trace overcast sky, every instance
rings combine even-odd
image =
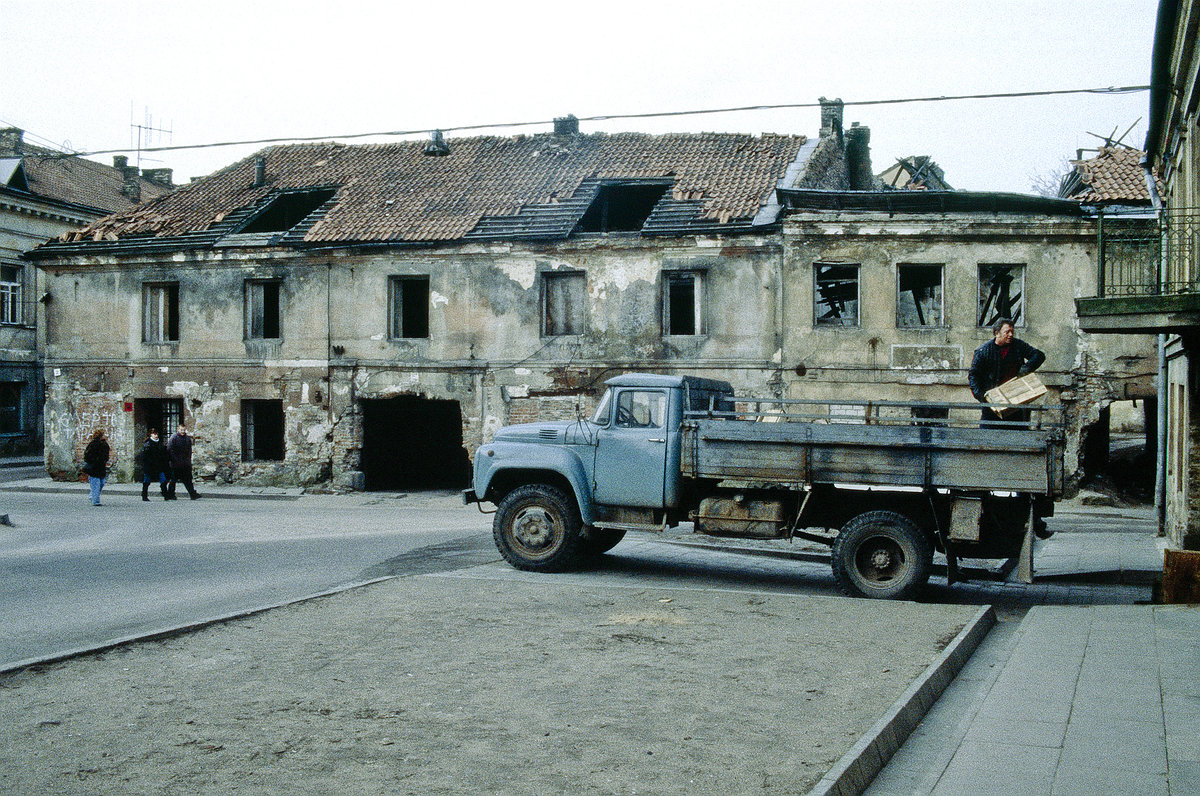
[[[0,0],[0,122],[28,130],[28,139],[88,151],[131,146],[130,121],[172,128],[151,143],[182,145],[267,138],[321,136],[585,116],[811,102],[822,96],[852,101],[1148,84],[1156,0],[969,0],[916,2],[849,0],[639,2],[370,2],[107,0]],[[1136,125],[1125,141],[1143,145],[1149,93],[979,100],[846,108],[845,119],[871,127],[873,168],[879,173],[902,155],[929,154],[957,189],[1030,192],[1033,177],[1058,171],[1078,150],[1100,143],[1089,132],[1105,135]],[[733,131],[817,134],[819,110],[801,109],[583,123],[582,131]],[[239,146],[143,154],[141,165],[174,167],[176,182],[211,172],[262,147]],[[504,135],[549,129],[501,130]]]

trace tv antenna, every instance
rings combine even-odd
[[[171,143],[173,131],[171,127],[156,126],[152,114],[148,111],[148,106],[144,108],[143,123],[138,123],[135,118],[133,105],[131,101],[131,120],[130,124],[131,138],[131,147],[136,153],[135,165],[140,169],[142,148],[162,144],[164,134],[167,144]]]

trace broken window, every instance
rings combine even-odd
[[[704,273],[697,271],[680,271],[678,272],[664,272],[664,313],[663,326],[667,335],[701,335],[705,333],[703,298]]]
[[[606,182],[601,185],[596,197],[576,227],[576,232],[639,232],[649,217],[654,207],[670,186],[661,182]]]
[[[243,400],[241,404],[242,438],[242,461],[281,461],[284,457],[284,417],[282,400]]]
[[[393,339],[416,338],[428,338],[429,332],[430,277],[426,276],[391,276],[389,280],[389,336]]]
[[[544,336],[580,335],[585,331],[588,315],[586,276],[583,272],[548,272],[543,274],[543,325],[542,332]]]
[[[815,325],[822,326],[857,326],[859,322],[859,266],[855,264],[815,263],[814,268],[814,293],[815,309],[814,313]]]
[[[0,267],[0,323],[11,324],[19,324],[22,320],[21,306],[22,296],[22,266],[4,265]]]
[[[245,303],[245,324],[247,339],[280,339],[280,280],[248,280],[246,284]]]
[[[143,343],[160,343],[175,342],[179,340],[179,283],[150,283],[143,286]]]
[[[979,269],[979,297],[977,326],[990,328],[999,318],[1009,318],[1017,326],[1023,326],[1023,306],[1025,265],[980,264]]]
[[[22,432],[20,413],[21,395],[24,385],[20,382],[0,382],[0,434],[13,434]]]
[[[897,327],[935,327],[943,325],[943,265],[903,264],[898,266],[897,279],[898,291],[897,314]]]
[[[238,230],[238,234],[281,232],[286,231],[297,225],[332,197],[336,191],[332,188],[316,189],[284,192],[275,197],[265,208],[257,213],[247,225]]]

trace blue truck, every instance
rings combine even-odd
[[[911,598],[928,579],[935,550],[945,554],[950,583],[967,578],[966,559],[1007,559],[1020,566],[1023,578],[1032,579],[1033,535],[1043,535],[1055,500],[1065,496],[1061,407],[1036,407],[1030,420],[980,423],[978,404],[760,399],[737,398],[727,382],[698,377],[629,373],[611,379],[591,418],[506,426],[475,453],[472,486],[464,492],[465,503],[494,503],[493,537],[500,552],[512,566],[529,571],[562,571],[611,549],[630,531],[661,531],[689,522],[698,534],[747,539],[804,539],[830,545],[833,572],[841,590],[852,597]]]

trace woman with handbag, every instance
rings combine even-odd
[[[100,500],[101,491],[106,481],[110,454],[110,447],[103,428],[98,428],[94,432],[86,448],[83,456],[84,462],[83,471],[88,477],[90,498],[92,505],[97,506],[101,505]]]

